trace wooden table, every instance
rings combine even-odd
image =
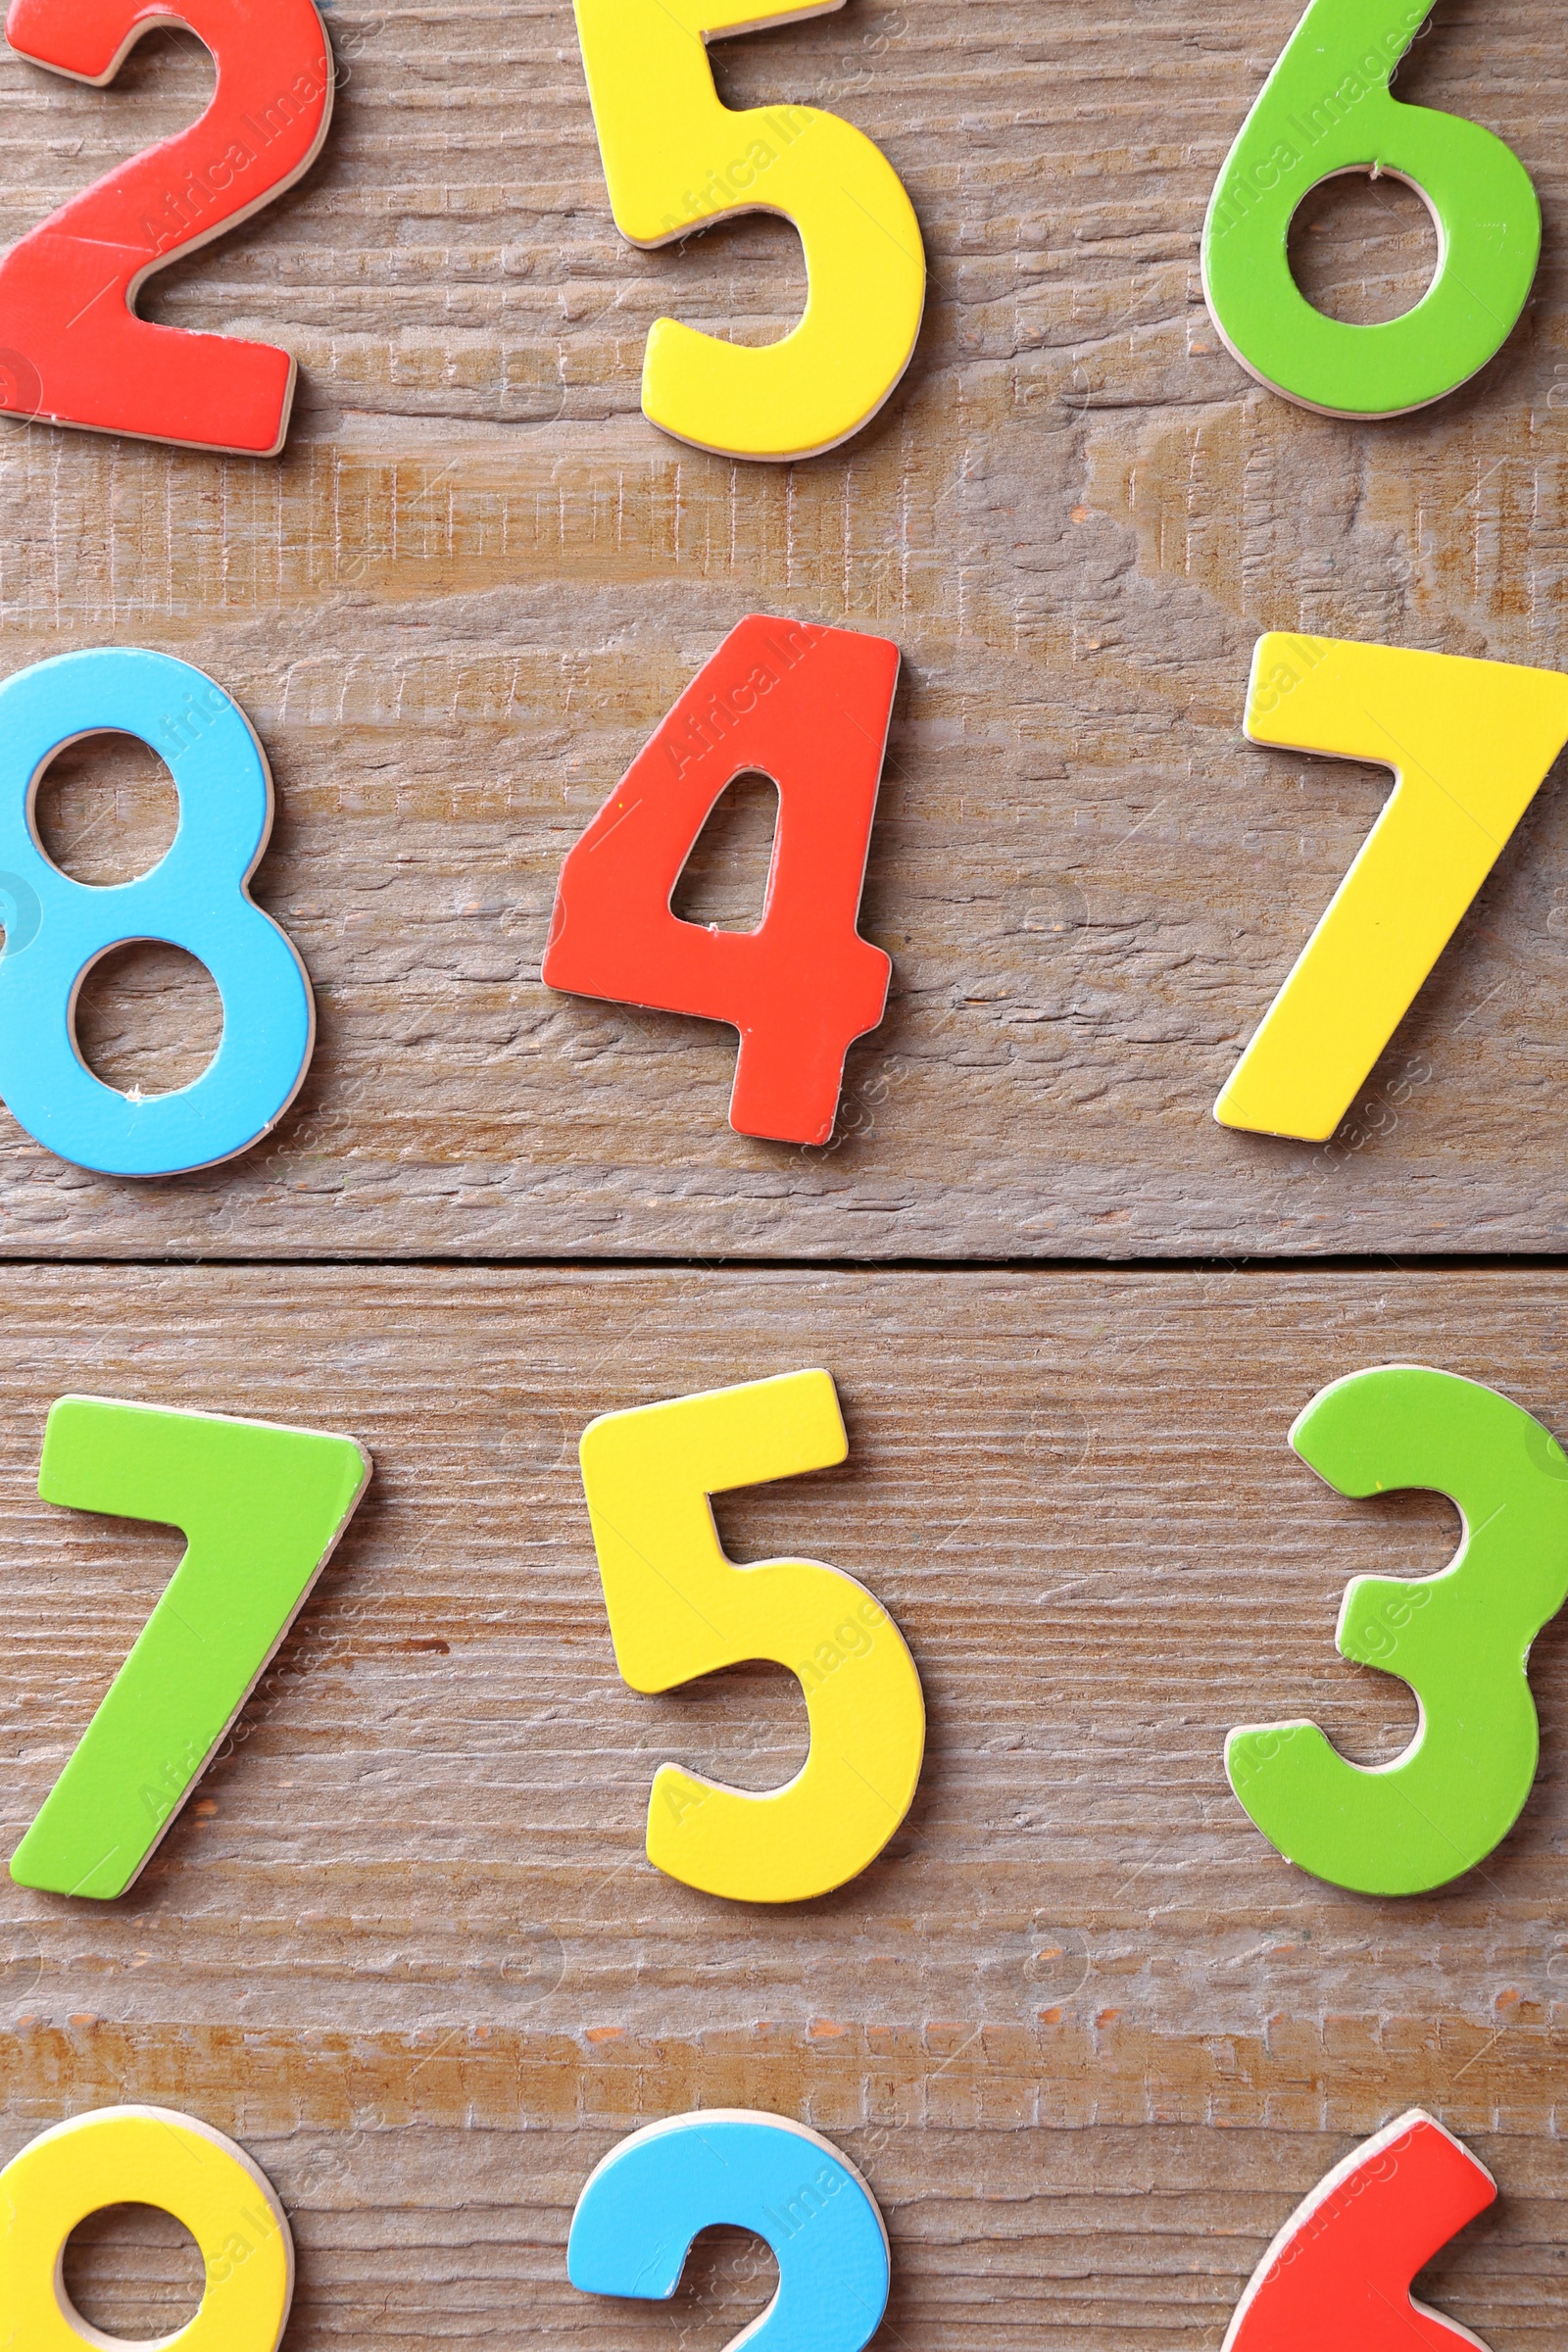
[[[47,1403],[72,1390],[340,1428],[375,1455],[368,1501],[240,1725],[131,1896],[102,1907],[0,1887],[0,2160],[54,2119],[126,2098],[182,2107],[241,2138],[278,2185],[300,2245],[291,2352],[461,2342],[715,2352],[769,2294],[770,2258],[733,2232],[705,2240],[674,2305],[590,2304],[565,2282],[565,2225],[591,2165],[635,2124],[699,2104],[774,2108],[826,2132],[869,2176],[894,2240],[894,2352],[1214,2348],[1264,2242],[1333,2160],[1416,2102],[1465,2135],[1503,2190],[1423,2290],[1502,2352],[1559,2343],[1568,2315],[1568,2201],[1559,2094],[1568,1996],[1568,1634],[1536,1646],[1544,1766],[1520,1826],[1485,1867],[1432,1899],[1365,1901],[1290,1871],[1230,1797],[1220,1754],[1230,1725],[1309,1714],[1361,1762],[1396,1752],[1415,1724],[1406,1689],[1336,1658],[1333,1618],[1349,1574],[1439,1567],[1455,1522],[1436,1497],[1340,1502],[1287,1449],[1289,1421],[1327,1379],[1411,1357],[1490,1381],[1568,1435],[1568,1164],[1558,1112],[1568,1031],[1568,806],[1551,780],[1331,1147],[1221,1131],[1211,1100],[1372,820],[1386,776],[1249,747],[1239,729],[1251,640],[1280,626],[1564,667],[1558,613],[1568,563],[1568,227],[1561,24],[1542,0],[1445,8],[1397,86],[1498,129],[1537,181],[1547,236],[1533,308],[1469,392],[1375,429],[1308,416],[1253,386],[1218,345],[1198,287],[1198,233],[1214,172],[1297,11],[876,1],[716,52],[722,95],[835,105],[886,147],[925,225],[932,298],[906,382],[861,440],[808,466],[743,469],[662,439],[637,411],[642,340],[661,312],[765,341],[798,317],[805,287],[793,233],[759,218],[646,256],[611,224],[568,9],[399,4],[327,11],[345,81],[323,159],[281,204],[157,283],[153,316],[285,343],[302,363],[298,416],[283,460],[262,465],[25,426],[0,435],[0,670],[91,644],[151,645],[206,665],[247,708],[273,761],[279,816],[256,894],[296,938],[318,992],[319,1047],[297,1110],[247,1159],[177,1182],[119,1185],[62,1164],[0,1117],[3,1826],[14,1846],[153,1602],[178,1538],[42,1505],[34,1487]],[[888,1021],[851,1054],[840,1138],[825,1152],[748,1142],[726,1128],[731,1032],[544,992],[538,968],[560,858],[724,629],[753,608],[882,631],[906,658],[863,915],[897,967]],[[793,1681],[762,1667],[648,1700],[614,1673],[573,1450],[594,1412],[816,1362],[835,1372],[852,1439],[846,1467],[720,1503],[735,1556],[803,1551],[864,1578],[905,1628],[924,1677],[932,1738],[915,1811],[879,1863],[833,1898],[761,1916],[689,1893],[642,1857],[646,1784],[666,1755],[761,1788],[796,1769],[806,1718]],[[0,63],[6,243],[118,157],[193,118],[212,76],[193,40],[158,36],[104,93]],[[170,951],[129,948],[99,970],[81,1007],[82,1049],[117,1084],[178,1084],[217,1042],[211,984]],[[140,870],[172,829],[172,790],[149,756],[101,739],[57,761],[39,814],[52,853],[86,880]],[[1350,317],[1414,300],[1433,259],[1417,200],[1390,184],[1313,199],[1298,235],[1302,282]],[[173,2226],[145,2214],[95,2223],[73,2250],[73,2289],[99,2327],[167,2330],[193,2300]],[[755,919],[772,796],[741,790],[701,846],[681,905],[703,921]]]

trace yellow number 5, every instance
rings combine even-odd
[[[718,99],[705,45],[712,37],[828,12],[843,0],[814,0],[814,5],[759,6],[758,0],[575,0],[579,36],[613,218],[629,242],[653,248],[710,220],[761,209],[790,219],[802,238],[808,280],[808,306],[799,326],[772,346],[743,348],[661,318],[650,331],[644,361],[642,407],[650,421],[684,441],[732,457],[779,461],[817,455],[855,434],[886,401],[911,358],[923,309],[926,269],[919,227],[904,186],[882,154],[863,134],[835,115],[797,106],[733,111]]]
[[[788,1558],[738,1568],[721,1550],[709,1495],[839,1463],[849,1451],[833,1383],[826,1371],[808,1370],[605,1416],[589,1425],[579,1447],[583,1479],[618,1669],[631,1688],[652,1694],[744,1660],[768,1659],[792,1669],[805,1689],[811,1740],[807,1761],[792,1783],[765,1794],[748,1794],[663,1764],[650,1790],[646,1848],[653,1864],[686,1885],[736,1900],[785,1902],[823,1894],[863,1870],[892,1837],[913,1797],[923,1754],[924,1706],[917,1671],[896,1624],[863,1586],[832,1567]]]
[[[1476,895],[1568,737],[1568,677],[1536,668],[1402,649],[1270,633],[1255,647],[1246,724],[1250,740],[1267,745],[1385,764],[1396,771],[1396,789],[1214,1106],[1220,1124],[1313,1141],[1330,1138]]]

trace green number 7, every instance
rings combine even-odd
[[[352,1439],[256,1422],[78,1396],[56,1400],[48,1415],[39,1479],[42,1499],[81,1509],[176,1526],[187,1538],[186,1553],[12,1860],[11,1877],[23,1886],[111,1900],[134,1882],[270,1660],[356,1508],[370,1474],[369,1458]]]

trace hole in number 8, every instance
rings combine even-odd
[[[303,1081],[314,1044],[314,1002],[305,968],[287,935],[248,897],[246,885],[266,846],[273,811],[270,775],[260,743],[238,706],[205,674],[183,662],[147,650],[108,649],[74,653],[37,664],[0,685],[0,873],[38,918],[8,929],[0,960],[0,1097],[33,1139],[74,1164],[119,1177],[168,1176],[211,1165],[242,1152],[276,1125]],[[113,948],[140,939],[183,949],[209,971],[222,1000],[223,1025],[218,1054],[196,1081],[172,1093],[145,1098],[118,1093],[89,1072],[74,1045],[74,1004],[87,971]],[[151,870],[121,886],[94,887],[70,880],[44,856],[35,833],[33,804],[41,776],[58,750],[85,735],[107,728],[138,737],[166,760],[179,792],[179,819],[173,843]]]

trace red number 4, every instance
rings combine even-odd
[[[871,635],[752,615],[737,625],[685,691],[564,863],[541,977],[554,989],[734,1023],[741,1036],[729,1119],[739,1133],[806,1144],[824,1144],[831,1136],[848,1047],[883,1017],[892,968],[888,955],[858,935],[858,914],[899,662],[897,646]],[[753,768],[769,776],[779,791],[779,808],[762,919],[754,932],[736,933],[683,922],[670,911],[670,897],[704,824],[729,782]]]
[[[305,173],[325,139],[332,104],[331,52],[313,0],[13,0],[4,27],[13,50],[53,71],[99,85],[111,82],[133,44],[155,26],[188,25],[217,60],[217,88],[195,125],[120,165],[21,239],[0,268],[0,411],[74,426],[249,455],[276,455],[285,436],[296,375],[292,356],[271,346],[157,325],[133,316],[135,296],[148,275],[260,210]]]

